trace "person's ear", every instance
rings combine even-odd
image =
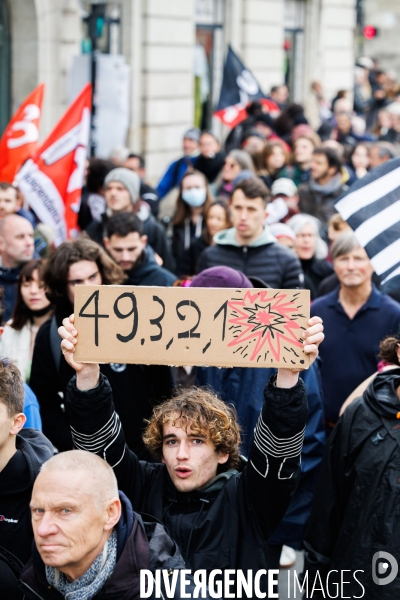
[[[110,246],[110,239],[108,237],[104,237],[103,239],[104,247],[107,249],[105,250],[109,250]]]
[[[115,498],[108,504],[107,511],[107,519],[104,525],[104,531],[108,531],[112,530],[119,521],[121,516],[121,502],[119,498]]]
[[[142,237],[141,235],[141,239],[140,237],[142,243],[144,247],[147,245],[148,239],[147,235],[143,235]]]
[[[23,427],[25,424],[27,419],[24,413],[19,413],[13,417],[12,424],[10,430],[10,434],[13,435],[17,435]]]
[[[230,453],[223,453],[219,452],[219,456],[218,461],[219,464],[225,464],[228,460],[230,455],[228,454]]]

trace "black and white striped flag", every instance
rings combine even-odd
[[[374,169],[364,177],[353,184],[345,194],[336,202],[335,207],[345,221],[349,223],[362,247],[364,247],[376,272],[381,278],[382,291],[386,292],[400,288],[400,158],[395,158]]]

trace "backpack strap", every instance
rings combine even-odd
[[[54,314],[50,325],[50,343],[52,355],[54,360],[57,371],[58,374],[60,370],[60,363],[62,351],[61,350],[61,344],[60,337],[58,333],[58,328],[56,319]]]

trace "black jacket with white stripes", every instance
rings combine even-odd
[[[187,567],[193,570],[231,569],[252,570],[254,575],[257,570],[267,568],[267,540],[281,520],[294,493],[300,473],[300,459],[307,413],[307,402],[305,386],[301,378],[293,389],[276,388],[274,375],[265,388],[265,401],[260,415],[248,461],[239,472],[233,470],[219,475],[203,489],[187,493],[178,492],[170,479],[165,465],[139,461],[136,456],[126,445],[119,418],[114,409],[111,387],[102,374],[98,387],[88,391],[78,391],[74,377],[68,385],[66,403],[75,447],[96,453],[105,459],[114,469],[119,487],[130,499],[135,511],[150,514],[163,522],[172,538],[178,543]],[[266,577],[261,577],[261,589],[266,592]]]

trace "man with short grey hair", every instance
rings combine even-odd
[[[20,578],[20,589],[28,599],[53,600],[57,599],[80,600],[104,599],[135,600],[140,598],[142,590],[140,570],[173,569],[184,569],[184,563],[176,546],[160,524],[144,523],[139,515],[134,513],[130,502],[118,489],[117,482],[112,468],[101,457],[81,450],[73,450],[56,455],[44,463],[34,484],[30,503],[35,544],[32,559],[25,568]]]
[[[379,292],[371,280],[373,268],[366,252],[360,245],[354,234],[351,230],[343,234],[335,241],[331,249],[334,269],[341,285],[334,291],[314,301],[311,307],[311,315],[320,315],[324,322],[326,339],[320,353],[322,363],[321,373],[324,398],[325,415],[328,434],[338,419],[340,407],[352,391],[365,379],[377,370],[379,342],[388,335],[397,333],[400,325],[400,305],[389,297]]]
[[[369,152],[370,165],[370,169],[374,169],[385,162],[394,158],[397,154],[395,146],[391,143],[386,141],[379,141],[372,145]]]
[[[34,255],[34,231],[30,222],[25,218],[15,214],[11,214],[0,219],[0,287],[4,288],[3,304],[5,309],[3,318],[5,323],[10,319],[13,311],[16,299],[17,285],[20,271],[24,263],[32,259]]]

